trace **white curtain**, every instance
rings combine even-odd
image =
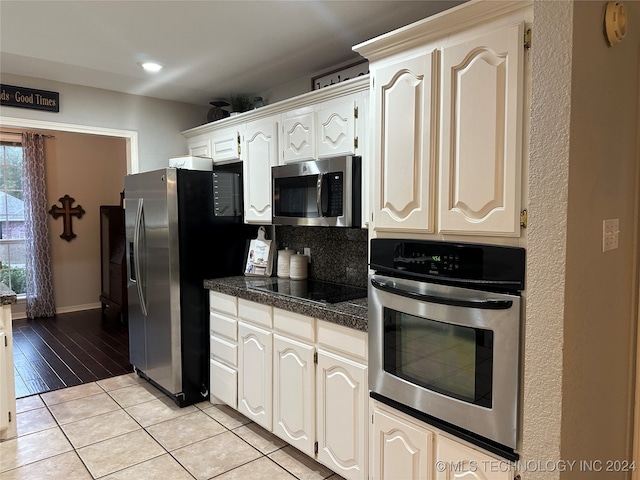
[[[44,136],[35,133],[25,132],[22,137],[23,157],[23,180],[26,250],[26,314],[28,318],[55,316],[55,307],[50,259],[50,249],[47,218],[47,205],[45,179]]]

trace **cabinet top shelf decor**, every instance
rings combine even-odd
[[[180,133],[188,139],[230,126],[246,124],[251,121],[261,119],[266,117],[306,106],[313,105],[328,100],[341,97],[353,93],[369,90],[369,75],[364,75],[353,79],[336,84],[332,86],[313,91],[269,105],[233,116],[186,130]]]

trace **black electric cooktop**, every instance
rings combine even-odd
[[[367,290],[364,288],[323,281],[309,279],[305,280],[294,280],[271,277],[267,279],[253,280],[247,280],[248,287],[252,289],[305,300],[322,304],[331,304],[367,297]]]

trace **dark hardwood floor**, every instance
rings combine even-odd
[[[60,314],[52,318],[20,319],[13,321],[14,359],[16,390],[16,398],[77,385],[132,372],[132,367],[129,362],[128,343],[128,327],[120,321],[119,316],[113,314],[107,309],[104,317],[101,309]]]

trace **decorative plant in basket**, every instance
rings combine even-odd
[[[233,113],[234,112],[240,113],[253,109],[253,96],[245,94],[238,94],[236,95],[232,95],[230,101]]]

